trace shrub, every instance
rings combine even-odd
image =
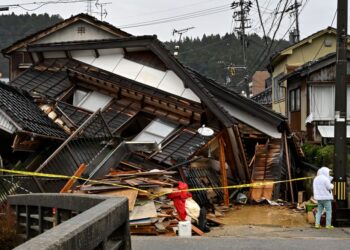
[[[307,162],[308,162],[315,165],[320,167],[322,166],[326,166],[330,168],[334,167],[333,166],[333,161],[334,147],[333,145],[329,145],[323,146],[312,144],[305,144],[303,145],[303,149]]]

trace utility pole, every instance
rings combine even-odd
[[[248,46],[248,42],[246,38],[245,30],[252,27],[247,23],[251,20],[249,18],[248,20],[248,15],[252,6],[252,1],[242,0],[238,0],[240,1],[235,1],[231,4],[231,8],[234,10],[233,17],[235,21],[239,23],[239,27],[234,28],[238,33],[240,36],[242,46],[243,58],[243,67],[245,68],[243,81],[244,81],[245,92],[249,94],[248,77],[246,68],[247,66],[247,61],[246,50]]]
[[[247,44],[245,30],[252,27],[247,23],[251,20],[247,18],[249,13],[252,6],[252,1],[240,0],[239,1],[235,1],[231,4],[231,8],[234,9],[233,17],[235,21],[239,23],[239,27],[236,27],[235,30],[239,33],[241,41],[243,54],[243,65],[246,66],[247,64],[247,60],[246,51],[248,43]]]
[[[188,31],[195,28],[196,27],[189,27],[187,28],[181,29],[179,30],[173,29],[173,33],[172,31],[173,37],[175,34],[179,34],[179,38],[178,43],[179,44],[175,45],[174,52],[174,56],[177,56],[179,51],[179,45],[181,41],[182,35]]]
[[[337,19],[337,35],[336,58],[336,75],[335,98],[335,120],[334,133],[335,137],[334,164],[334,194],[336,198],[338,208],[347,208],[347,193],[346,186],[347,178],[346,174],[347,170],[347,131],[346,127],[347,123],[347,86],[346,82],[347,68],[347,37],[348,5],[347,0],[338,0]]]
[[[299,20],[299,7],[301,7],[301,3],[297,2],[297,0],[295,0],[293,4],[288,8],[284,11],[286,12],[290,12],[291,15],[295,14],[295,21],[296,25],[295,29],[290,32],[290,42],[295,43],[299,42],[300,41],[300,37]]]
[[[299,22],[299,15],[298,10],[299,12],[299,7],[302,5],[296,1],[298,0],[295,0],[294,6],[295,10],[295,14],[296,26],[296,32],[295,37],[296,42],[299,42],[300,41],[300,37]]]

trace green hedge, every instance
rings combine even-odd
[[[330,168],[333,168],[333,162],[334,146],[332,145],[322,146],[314,144],[304,144],[303,147],[302,146],[307,162],[308,162],[317,166],[326,166]]]
[[[326,166],[330,168],[331,169],[333,168],[334,146],[335,145],[328,145],[324,146],[313,144],[305,144],[302,146],[307,162],[308,162],[315,165],[320,167],[322,166]],[[348,169],[349,172],[350,160],[350,156],[348,151],[347,163]],[[349,148],[348,146],[348,150],[349,152]]]

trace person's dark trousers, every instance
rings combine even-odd
[[[203,231],[204,232],[209,232],[210,230],[208,226],[207,225],[206,213],[207,214],[206,208],[202,207],[200,210],[200,214],[198,220],[198,222],[199,226],[198,224],[199,229]]]

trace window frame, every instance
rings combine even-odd
[[[274,102],[279,102],[285,99],[285,87],[280,85],[284,82],[280,82],[280,79],[283,77],[284,73],[280,73],[280,74],[273,78],[273,98]]]
[[[301,91],[300,87],[293,89],[289,91],[289,111],[292,112],[299,112],[301,109]]]

